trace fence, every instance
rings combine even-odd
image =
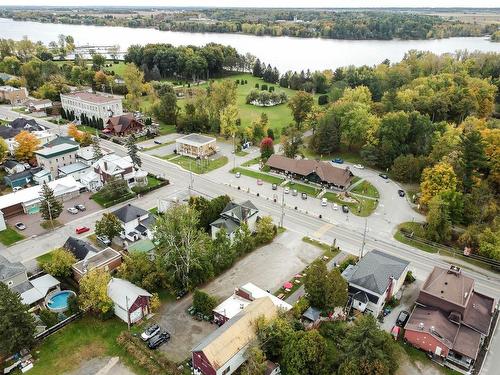
[[[81,312],[77,312],[79,313],[74,314],[62,321],[35,336],[35,340],[40,341],[51,335],[68,324],[81,317],[83,313]]]

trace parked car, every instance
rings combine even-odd
[[[13,187],[12,190],[14,192],[16,192],[22,190],[23,188],[19,186],[15,186],[17,187]]]
[[[389,178],[388,175],[384,173],[381,173],[378,175],[382,178],[387,180]]]
[[[284,190],[284,194],[289,194],[290,190],[288,187],[285,187]]]
[[[297,196],[298,194],[298,193],[297,189],[293,189],[292,192],[292,196]]]
[[[345,213],[349,213],[349,207],[346,205],[342,205],[342,211]]]
[[[31,169],[31,165],[28,163],[23,163],[23,165],[26,170]]]
[[[305,193],[301,193],[301,198],[304,200],[308,199],[307,198],[307,194]]]
[[[277,184],[273,183],[272,186],[272,190],[277,190]]]
[[[72,214],[78,214],[79,212],[79,210],[74,207],[71,207],[67,208],[67,211]]]
[[[188,290],[184,290],[186,289],[176,292],[176,299],[178,300],[182,298],[183,297],[188,294]]]
[[[344,162],[345,161],[341,158],[336,158],[331,161],[338,164],[343,164]]]
[[[153,142],[158,145],[161,145],[163,143],[161,141],[155,140]]]
[[[149,349],[156,349],[162,345],[170,340],[170,334],[166,331],[164,331],[156,335],[149,340],[148,345]]]
[[[404,190],[400,189],[398,191],[398,195],[401,197],[405,197],[405,193]]]
[[[321,201],[321,206],[326,207],[328,203],[327,198],[322,198]]]
[[[236,172],[235,176],[237,177],[235,178],[240,178],[241,177],[241,173],[240,172]]]
[[[78,204],[74,206],[77,210],[81,211],[85,211],[86,209],[86,207],[82,204]]]
[[[334,211],[335,210],[338,210],[338,204],[337,203],[333,203],[332,207]]]
[[[257,179],[257,185],[263,185],[263,181],[261,179]]]
[[[81,227],[77,227],[75,230],[76,234],[80,234],[90,231],[90,228],[83,226]]]
[[[400,327],[404,327],[409,318],[410,314],[406,311],[401,311],[398,316],[396,321],[396,325]]]
[[[107,246],[111,245],[111,241],[107,236],[103,235],[101,236],[97,236],[96,239],[104,245]]]
[[[143,341],[146,341],[150,339],[159,333],[160,333],[161,330],[159,325],[155,324],[153,324],[146,328],[146,329],[140,336]]]
[[[364,169],[364,166],[361,164],[355,164],[354,167],[358,169]]]
[[[22,230],[21,231],[26,229],[26,225],[25,224],[21,222],[17,222],[15,225],[15,226],[18,230]]]

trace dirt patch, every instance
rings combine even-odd
[[[75,351],[66,353],[58,357],[54,366],[54,368],[60,369],[64,371],[69,371],[73,369],[82,363],[94,358],[103,356],[106,351],[106,349],[103,343],[97,341],[90,344],[80,347]]]

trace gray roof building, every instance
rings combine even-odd
[[[93,246],[88,242],[71,236],[65,241],[63,248],[71,252],[75,257],[79,261],[80,261],[99,252],[100,251]]]
[[[225,229],[228,235],[232,233],[239,228],[242,223],[247,222],[249,218],[257,214],[258,214],[258,208],[250,201],[248,200],[240,204],[229,202],[220,214],[220,218],[211,223],[211,226],[220,229]]]
[[[26,273],[26,268],[19,262],[11,262],[4,257],[5,256],[0,255],[0,283],[13,278],[17,275],[21,274]]]
[[[127,223],[131,221],[147,214],[149,215],[149,212],[141,208],[131,205],[132,204],[128,204],[112,212],[118,219],[124,223]]]

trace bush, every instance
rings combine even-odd
[[[320,95],[318,98],[318,105],[323,105],[327,104],[329,100],[328,95]]]
[[[350,265],[355,265],[357,262],[357,257],[353,256],[350,256],[342,262],[340,263],[338,268],[340,273],[341,273]]]
[[[39,316],[43,323],[49,328],[53,326],[59,322],[58,316],[57,313],[51,311],[46,309],[44,309],[40,311]]]
[[[255,89],[256,87],[258,90],[259,86],[259,83],[256,83],[255,85]]]
[[[268,89],[268,85],[266,84],[262,84],[261,86],[261,90],[263,91],[267,91]]]
[[[235,81],[238,86],[240,84],[240,80],[238,79]]]
[[[78,305],[78,300],[77,296],[73,295],[71,295],[68,299],[68,311],[70,315],[72,315],[80,312],[79,303]]]
[[[195,289],[193,296],[193,306],[197,312],[207,316],[212,316],[212,311],[217,305],[217,299],[202,291]]]
[[[405,277],[404,284],[410,284],[414,282],[417,279],[413,276],[412,271],[408,271]]]

